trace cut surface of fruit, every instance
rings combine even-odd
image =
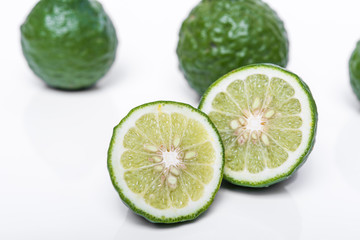
[[[217,127],[223,141],[225,152],[225,159],[224,178],[233,183],[239,185],[255,187],[267,186],[285,179],[291,175],[307,158],[313,148],[317,124],[317,110],[314,100],[308,87],[298,76],[277,66],[268,64],[256,64],[237,69],[222,77],[211,86],[204,95],[200,103],[199,109],[206,113]]]
[[[210,206],[221,183],[224,164],[224,152],[220,137],[214,125],[205,114],[187,104],[172,102],[160,101],[142,105],[133,109],[114,129],[113,135],[108,153],[108,168],[113,184],[123,201],[136,213],[153,222],[170,223],[191,220],[197,217]]]

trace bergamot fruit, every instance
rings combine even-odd
[[[286,67],[288,60],[288,52],[289,46],[287,34],[283,23],[275,12],[266,4],[260,0],[202,0],[190,13],[186,20],[182,24],[179,35],[179,39],[177,49],[177,53],[181,69],[190,86],[196,90],[199,94],[203,94],[209,85],[231,70],[247,65],[257,63],[271,63]]]
[[[349,69],[350,77],[350,81],[353,91],[356,95],[359,100],[360,100],[360,41],[359,41],[356,46],[356,47],[353,52],[349,62]]]
[[[286,179],[294,173],[304,162],[308,157],[314,146],[317,123],[317,110],[315,102],[307,85],[296,75],[280,67],[273,65],[260,64],[247,66],[230,72],[211,85],[202,98],[199,109],[208,115],[216,126],[221,136],[225,150],[225,161],[224,178],[234,184],[253,187],[264,187]]]
[[[214,125],[205,114],[187,104],[172,102],[159,101],[138,106],[129,112],[114,129],[108,153],[108,167],[112,182],[124,203],[136,213],[153,222],[166,223],[171,223],[191,220],[197,217],[210,206],[219,188],[222,179],[224,162],[224,156],[222,142]]]
[[[56,88],[68,90],[74,90],[87,88],[95,84],[99,79],[105,75],[113,63],[115,58],[117,45],[117,36],[113,25],[110,19],[103,9],[99,2],[92,0],[41,0],[32,10],[21,27],[21,41],[23,53],[32,71],[50,86]]]

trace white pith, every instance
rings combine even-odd
[[[162,153],[164,165],[165,168],[170,168],[172,166],[177,166],[180,162],[180,160],[178,160],[178,152],[174,151],[166,151],[162,152]]]
[[[262,115],[251,115],[248,119],[247,117],[247,122],[246,129],[252,131],[261,131],[263,129],[263,125],[261,125]]]
[[[174,104],[160,103],[158,104],[151,104],[139,109],[135,111],[123,122],[122,126],[116,129],[113,145],[111,153],[111,164],[117,184],[122,192],[135,207],[157,218],[176,218],[192,214],[204,207],[213,196],[218,186],[221,177],[222,159],[222,149],[219,138],[215,131],[205,117],[185,106]],[[213,179],[208,184],[204,185],[204,193],[200,199],[196,201],[189,199],[189,203],[184,207],[179,209],[170,207],[170,208],[161,210],[153,207],[145,202],[143,197],[131,191],[128,187],[123,177],[126,170],[121,166],[120,159],[125,150],[123,143],[124,137],[130,128],[135,126],[135,121],[145,114],[150,113],[156,113],[159,111],[170,114],[173,113],[179,113],[183,114],[187,117],[199,121],[205,128],[209,134],[209,142],[213,145],[216,155],[215,161],[211,166],[213,167],[214,171]],[[176,166],[179,162],[177,154],[175,151],[162,152],[162,163],[171,170],[171,166]],[[170,182],[174,179],[170,178]]]
[[[213,111],[212,103],[216,95],[221,92],[226,92],[227,87],[235,80],[244,80],[249,76],[255,74],[262,74],[267,75],[270,80],[274,77],[280,78],[286,81],[294,88],[295,92],[293,98],[297,98],[300,102],[301,106],[301,111],[298,116],[302,119],[302,125],[299,129],[302,133],[302,140],[298,148],[293,152],[287,151],[289,157],[283,164],[276,168],[266,168],[262,171],[258,173],[250,173],[246,168],[241,171],[233,171],[225,166],[224,170],[224,174],[238,181],[257,183],[263,182],[281,175],[290,171],[294,166],[298,164],[299,157],[307,150],[311,135],[311,130],[314,124],[312,118],[310,99],[295,77],[285,72],[274,69],[271,67],[254,66],[256,67],[245,69],[232,73],[212,87],[212,88],[208,93],[203,101],[203,104],[201,110],[207,114]]]

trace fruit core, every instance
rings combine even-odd
[[[180,162],[179,158],[178,154],[179,155],[177,151],[164,151],[163,153],[162,151],[162,156],[165,167],[166,168],[171,168],[169,167],[174,166],[176,167]]]
[[[253,111],[252,112],[245,110],[242,117],[235,119],[230,122],[230,127],[234,132],[237,137],[237,141],[239,145],[242,145],[250,139],[255,144],[260,140],[264,145],[268,146],[270,144],[268,136],[266,132],[268,120],[275,115],[275,111],[271,109],[260,108],[260,101],[257,97],[253,102],[252,107]]]
[[[145,144],[144,149],[152,154],[148,159],[150,162],[154,163],[154,171],[160,173],[161,182],[163,186],[167,185],[171,189],[175,189],[178,185],[178,178],[183,170],[184,172],[186,168],[186,161],[193,159],[197,157],[197,152],[190,150],[182,149],[180,146],[181,139],[179,137],[175,137],[169,149],[164,144],[159,146],[154,145],[150,144]]]
[[[263,129],[263,125],[262,116],[260,115],[251,115],[247,120],[247,124],[246,128],[250,130],[251,131],[261,131]]]

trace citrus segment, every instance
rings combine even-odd
[[[209,136],[206,130],[202,125],[201,123],[195,120],[191,119],[189,119],[186,127],[184,133],[181,143],[183,147],[187,147],[195,144],[202,143],[208,140],[209,138]]]
[[[286,149],[290,151],[294,151],[298,148],[301,143],[302,137],[302,132],[299,130],[289,130],[273,129],[269,128],[271,129],[267,132],[279,145]]]
[[[234,101],[228,94],[229,93],[222,92],[217,95],[216,96],[212,104],[214,109],[223,112],[230,114],[234,114],[237,115],[241,114],[241,110],[238,107]]]
[[[158,123],[160,131],[161,138],[169,147],[171,144],[172,137],[171,128],[171,116],[168,114],[163,113],[159,113],[158,115],[158,119],[159,123]]]
[[[144,146],[153,144],[152,143],[152,142],[144,136],[144,134],[140,132],[137,128],[133,127],[126,133],[124,143],[124,147],[128,149],[135,150],[142,150]]]
[[[271,100],[269,107],[280,108],[282,103],[284,102],[290,98],[295,94],[295,91],[292,86],[288,84],[285,80],[275,77],[271,79],[270,87],[269,92],[270,90],[269,97]]]
[[[171,203],[170,202],[168,187],[166,186],[162,187],[162,182],[160,178],[161,177],[157,177],[150,187],[149,187],[144,195],[144,198],[147,203],[154,207],[158,209],[164,209],[169,208]]]
[[[172,206],[172,207],[180,209],[186,206],[190,200],[188,195],[183,185],[184,184],[179,184],[179,186],[174,190],[169,192],[169,196]]]
[[[176,140],[176,143],[180,142],[176,139],[181,139],[183,135],[186,128],[188,119],[184,116],[178,113],[172,113],[171,116],[171,134],[172,140]]]
[[[202,183],[207,184],[210,182],[213,177],[213,173],[214,171],[212,167],[204,164],[186,164],[186,171],[195,176],[197,176],[197,177]]]
[[[262,108],[265,97],[266,96],[269,83],[269,80],[267,76],[262,74],[255,74],[247,77],[245,81],[246,91],[246,95],[249,103],[251,103],[249,106],[252,112],[258,111]]]
[[[227,115],[227,114],[214,111],[210,113],[209,112],[209,117],[211,118],[213,122],[217,127],[220,132],[224,131],[228,131],[231,130],[231,126],[228,124],[237,116],[231,115]]]
[[[269,142],[269,144],[267,150],[267,158],[268,156],[267,163],[267,167],[271,169],[272,169],[276,168],[280,166],[288,159],[289,155],[284,149],[277,145],[274,141],[270,139]]]
[[[265,168],[265,160],[263,154],[263,149],[259,142],[251,141],[251,139],[248,143],[246,154],[246,167],[249,172],[254,174],[257,173],[262,172]]]
[[[141,117],[137,120],[135,124],[139,130],[143,133],[144,133],[145,137],[150,138],[154,144],[158,145],[162,145],[160,144],[164,142],[162,139],[158,121],[158,116],[152,113],[148,114],[146,114]]]
[[[121,163],[125,170],[126,169],[135,169],[147,166],[152,164],[153,163],[149,161],[149,157],[151,157],[151,155],[133,151],[134,150],[128,150],[124,152],[120,159]]]
[[[138,193],[143,193],[151,184],[156,178],[156,175],[153,174],[154,170],[153,168],[141,168],[139,169],[127,171],[124,174],[124,179],[127,185],[133,192]]]
[[[233,82],[227,87],[227,91],[230,95],[236,102],[240,109],[248,109],[248,103],[246,95],[245,86],[245,85],[244,81],[238,80],[237,80]]]
[[[274,128],[282,128],[297,129],[301,127],[302,125],[302,119],[298,116],[289,116],[287,117],[280,117],[272,119],[269,119],[269,125],[270,125]]]
[[[281,106],[278,110],[279,110],[279,114],[280,113],[283,115],[288,115],[299,114],[301,111],[301,105],[298,99],[296,99],[292,98],[283,104]]]
[[[240,171],[244,170],[245,166],[246,149],[247,145],[247,144],[240,146],[240,147],[235,144],[229,145],[225,153],[225,163],[228,168],[234,171]]]
[[[180,179],[180,181],[187,193],[192,201],[196,201],[200,199],[204,192],[204,187],[202,183],[198,180],[185,171],[182,175]]]

